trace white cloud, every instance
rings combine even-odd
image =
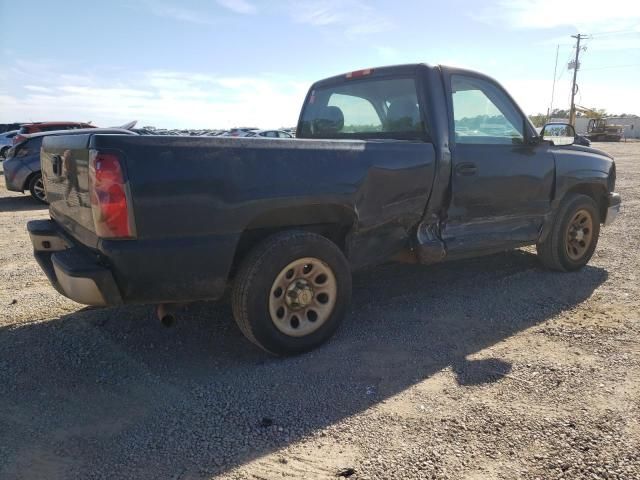
[[[253,14],[257,12],[256,6],[252,4],[245,0],[217,0],[218,4],[228,9],[240,14]]]
[[[120,125],[135,118],[140,124],[171,128],[227,128],[247,125],[268,128],[295,125],[307,89],[311,83],[281,76],[263,75],[248,77],[229,77],[203,72],[194,73],[159,70],[140,72],[130,72],[110,78],[100,71],[91,76],[83,77],[82,82],[76,83],[63,81],[59,72],[47,70],[48,87],[36,85],[9,88],[9,85],[24,85],[23,78],[37,75],[38,71],[29,71],[11,77],[5,88],[0,88],[0,123],[18,120],[42,120],[61,119],[91,121],[100,126]]]
[[[495,25],[499,23],[515,29],[547,29],[559,27],[573,27],[583,33],[592,33],[608,31],[629,30],[640,32],[640,0],[617,0],[611,5],[603,4],[601,0],[499,0],[473,14],[476,19]]]
[[[36,85],[23,85],[26,90],[43,93],[51,93],[52,91],[50,88]]]
[[[218,21],[213,17],[203,12],[194,10],[184,7],[165,3],[161,3],[150,0],[146,0],[146,4],[152,14],[156,16],[173,20],[197,24],[204,25],[213,25]]]
[[[338,27],[343,29],[347,35],[354,35],[378,33],[393,29],[393,23],[388,19],[380,15],[377,10],[360,0],[294,0],[289,3],[289,13],[292,19],[298,23],[311,25],[317,27]]]

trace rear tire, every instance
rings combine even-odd
[[[581,268],[588,263],[594,252],[598,242],[600,227],[600,218],[598,206],[591,197],[580,194],[570,194],[563,201],[556,215],[551,231],[545,240],[537,245],[537,253],[544,266],[549,269],[559,271],[573,271]]]
[[[46,194],[43,182],[41,173],[35,173],[31,178],[28,186],[31,196],[38,201],[45,204],[48,204],[46,197]]]
[[[243,334],[256,345],[273,355],[294,355],[314,349],[330,338],[343,320],[350,302],[352,285],[351,272],[347,261],[340,249],[328,239],[316,234],[299,231],[288,231],[271,236],[253,249],[240,265],[232,294],[232,307],[235,320]]]

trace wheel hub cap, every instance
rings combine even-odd
[[[322,326],[330,317],[335,307],[338,291],[336,278],[330,266],[318,258],[306,257],[290,262],[276,277],[271,287],[269,299],[269,312],[273,323],[279,331],[289,336],[300,337],[311,334]]]
[[[291,283],[287,289],[286,302],[291,309],[296,310],[307,307],[312,301],[314,297],[314,291],[312,286],[304,279],[296,279]]]
[[[591,245],[593,234],[593,219],[589,211],[582,209],[575,213],[568,225],[566,236],[566,251],[569,258],[575,261],[580,261],[588,251]]]

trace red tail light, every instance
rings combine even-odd
[[[135,236],[135,231],[129,206],[127,187],[125,182],[121,164],[117,155],[113,153],[105,153],[92,150],[90,158],[89,173],[91,206],[95,229],[98,237],[105,238],[130,238]]]

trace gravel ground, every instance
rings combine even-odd
[[[32,258],[24,223],[31,218],[46,218],[47,212],[26,196],[0,191],[0,478],[97,478],[241,479],[314,478],[527,479],[640,479],[640,250],[640,143],[597,145],[615,155],[618,163],[618,191],[623,197],[623,212],[614,225],[604,229],[592,264],[577,273],[561,274],[542,271],[531,249],[431,267],[387,265],[356,274],[351,313],[335,338],[317,351],[291,359],[272,359],[250,345],[234,326],[228,306],[202,303],[190,306],[174,329],[166,329],[150,317],[150,306],[87,309],[56,294]]]

